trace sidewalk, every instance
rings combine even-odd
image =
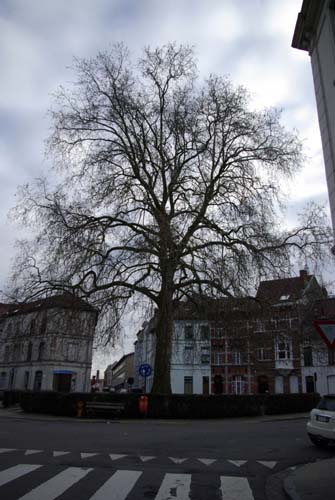
[[[284,489],[288,497],[292,500],[334,500],[335,496],[334,486],[335,482],[335,459],[327,459],[325,460],[321,460],[314,463],[307,464],[298,468],[292,472],[285,478],[283,483]]]
[[[128,422],[145,423],[151,422],[152,423],[188,423],[190,419],[153,419],[147,418],[138,419],[134,418],[130,419],[98,418],[81,418],[62,416],[51,415],[47,414],[29,413],[23,412],[19,405],[6,408],[4,408],[0,401],[0,418],[9,418],[20,419],[52,421],[84,422],[88,423],[95,422],[101,422],[103,423],[107,421],[124,423]],[[219,420],[222,421],[242,421],[256,423],[278,421],[307,419],[310,413],[297,413],[295,414],[273,415],[268,415],[252,417],[229,418],[215,419],[207,419],[210,422]],[[205,422],[206,419],[198,419]]]

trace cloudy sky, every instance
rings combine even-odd
[[[288,220],[310,200],[328,204],[327,192],[309,55],[290,47],[297,15],[303,0],[23,0],[1,0],[0,7],[0,218],[0,290],[4,285],[14,253],[14,242],[19,233],[17,227],[7,219],[8,210],[15,205],[15,193],[18,185],[29,182],[49,167],[44,157],[44,141],[51,132],[47,112],[52,103],[51,95],[60,84],[66,85],[74,79],[70,67],[74,56],[90,57],[117,41],[124,41],[135,55],[146,45],[156,46],[172,41],[194,45],[201,75],[205,76],[211,73],[229,75],[234,82],[246,86],[252,94],[255,107],[274,106],[283,109],[283,122],[289,128],[297,128],[304,143],[308,160],[304,169],[297,177],[291,189]],[[121,351],[129,351],[134,331],[130,331]]]

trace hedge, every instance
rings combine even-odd
[[[160,395],[148,394],[148,418],[181,418],[185,419],[206,418],[228,418],[249,416],[297,413],[309,411],[316,406],[320,398],[317,393],[311,394],[246,395]],[[137,418],[141,417],[139,410],[139,394],[91,393],[61,393],[45,391],[38,392],[26,391],[15,395],[19,397],[20,405],[25,412],[42,413],[66,416],[77,416],[78,402],[83,402],[83,412],[82,416],[86,417],[85,408],[85,401],[124,402],[125,410],[120,416],[126,418]],[[111,416],[106,413],[104,417]]]

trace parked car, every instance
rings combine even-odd
[[[318,446],[335,445],[335,395],[327,395],[322,397],[316,408],[311,411],[310,415],[310,419],[307,424],[307,432],[312,443]]]

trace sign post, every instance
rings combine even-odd
[[[314,320],[314,325],[319,334],[324,341],[327,346],[330,350],[334,350],[335,348],[335,320],[316,320],[315,322]]]
[[[145,380],[145,394],[147,391],[147,387],[146,389],[147,381],[147,377],[149,377],[152,373],[152,369],[151,365],[147,363],[144,363],[140,365],[139,369],[139,373]]]

